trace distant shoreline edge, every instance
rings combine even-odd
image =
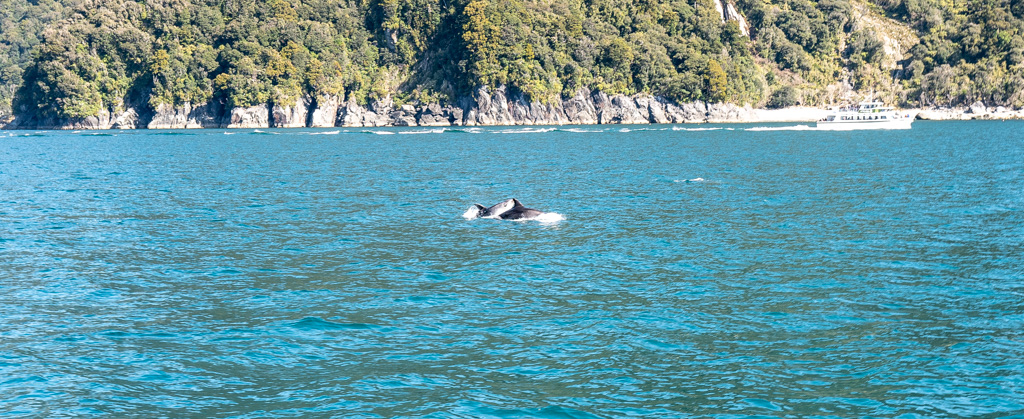
[[[647,95],[608,95],[602,92],[582,88],[575,96],[550,103],[530,102],[521,94],[510,94],[504,86],[491,90],[482,86],[470,97],[463,98],[453,105],[430,104],[417,106],[409,104],[396,105],[390,97],[363,105],[351,100],[343,103],[336,97],[302,97],[289,105],[268,104],[228,109],[213,103],[172,105],[160,105],[157,109],[140,112],[135,108],[103,110],[97,115],[84,118],[58,119],[40,119],[18,116],[7,122],[0,121],[0,129],[72,130],[149,129],[367,128],[386,127],[617,125],[812,122],[823,119],[832,111],[824,108],[801,106],[773,109],[753,108],[749,105],[701,102],[677,103],[662,97]],[[1024,119],[1024,109],[990,108],[979,102],[965,108],[924,108],[899,110],[925,120]]]

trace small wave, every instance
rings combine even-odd
[[[335,135],[340,134],[340,130],[334,130],[334,131],[314,132],[307,133],[310,135]]]
[[[392,135],[396,133],[392,131],[387,131],[369,128],[363,128],[365,129],[353,130],[349,130],[341,131],[340,134],[363,134],[384,135]]]
[[[268,132],[257,129],[249,133],[252,135],[277,135],[280,133],[274,132]]]
[[[633,127],[631,128],[620,128],[619,131],[625,133],[636,131],[663,131],[669,128],[643,127]]]
[[[185,132],[166,131],[160,132],[159,131],[151,134],[151,135],[164,136],[194,136],[197,134]]]
[[[747,131],[804,131],[815,130],[819,127],[811,127],[807,125],[797,125],[795,126],[789,126],[767,127],[755,127],[744,129]]]
[[[557,131],[565,132],[578,133],[595,133],[606,132],[602,129],[594,129],[572,128],[565,128],[563,129],[557,129]]]
[[[674,180],[675,183],[693,183],[706,182],[706,179],[699,177],[697,178],[681,180]]]
[[[518,129],[510,129],[494,131],[491,133],[500,134],[522,134],[543,133],[555,131],[558,128],[520,128]]]
[[[709,131],[713,131],[722,130],[725,128],[719,127],[702,127],[696,128],[676,127],[672,127],[672,131],[685,131],[692,132]]]
[[[446,130],[443,128],[436,128],[434,129],[417,130],[403,131],[399,131],[398,134],[437,134],[444,133]]]
[[[222,133],[224,134],[222,135],[233,135],[236,133],[232,132],[228,132],[226,131]]]

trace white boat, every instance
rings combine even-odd
[[[915,116],[908,113],[901,113],[891,107],[884,106],[883,102],[875,101],[861,102],[856,108],[851,107],[841,108],[823,119],[817,122],[817,127],[822,129],[837,130],[884,129],[910,129]]]

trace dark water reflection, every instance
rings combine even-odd
[[[0,392],[0,412],[30,416],[363,416],[572,417],[752,415],[785,416],[999,416],[1024,412],[1024,271],[1024,124],[1015,122],[918,123],[910,132],[745,131],[741,125],[713,131],[649,130],[591,127],[578,130],[477,129],[461,132],[383,135],[350,131],[115,132],[113,136],[50,132],[31,137],[0,133]],[[567,217],[555,224],[464,220],[460,215],[473,202],[488,204],[510,197]]]

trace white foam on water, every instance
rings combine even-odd
[[[564,216],[558,213],[550,212],[545,212],[540,215],[527,219],[523,219],[523,221],[537,221],[543,223],[556,223],[565,220]]]
[[[335,135],[340,134],[340,130],[335,130],[335,131],[315,132],[310,132],[309,135]]]
[[[564,129],[560,129],[565,132],[580,133],[596,133],[605,132],[605,130],[599,129],[592,129],[572,128],[568,128]]]
[[[676,127],[672,127],[672,131],[685,131],[692,132],[709,131],[713,131],[722,130],[725,128],[719,127],[706,127],[694,128]]]
[[[438,128],[434,129],[419,130],[403,131],[399,131],[398,134],[437,134],[446,132],[444,128]]]
[[[699,177],[697,178],[681,180],[674,180],[674,182],[679,183],[691,183],[706,182],[706,179]]]
[[[744,130],[749,131],[810,131],[817,130],[819,127],[811,127],[807,125],[798,125],[794,126],[789,126],[767,127],[764,126],[747,128]]]
[[[555,128],[522,128],[518,129],[513,129],[493,131],[493,133],[498,134],[521,134],[542,133],[551,132],[557,129]]]
[[[471,219],[475,219],[479,217],[479,210],[475,206],[471,206],[471,207],[467,209],[465,213],[461,216],[467,220]]]

